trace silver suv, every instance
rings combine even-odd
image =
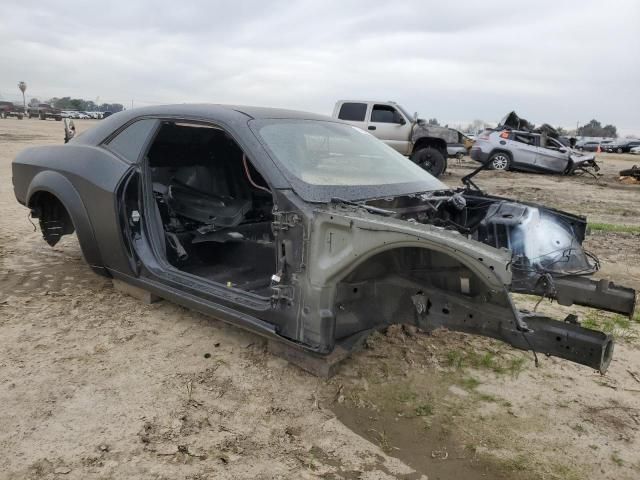
[[[583,170],[588,167],[598,170],[594,155],[577,152],[564,145],[559,141],[544,134],[505,128],[506,129],[486,130],[477,138],[470,152],[471,158],[484,164],[488,162],[488,168],[496,170],[516,170],[533,172],[571,174],[578,170]]]

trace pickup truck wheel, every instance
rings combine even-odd
[[[511,162],[511,158],[507,153],[501,152],[496,152],[490,157],[489,162],[490,166],[488,167],[493,170],[497,170],[504,171],[509,170]]]
[[[413,161],[425,170],[435,177],[439,177],[446,169],[446,161],[442,153],[435,149],[430,147],[426,147],[418,150],[412,154],[411,159]]]

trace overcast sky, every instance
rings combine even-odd
[[[421,116],[451,123],[469,122],[477,118],[495,122],[511,109],[531,121],[569,127],[595,119],[616,125],[624,133],[640,133],[640,2],[636,0],[524,1],[327,1],[142,1],[75,2],[60,0],[55,2],[3,0],[0,21],[0,98],[18,100],[17,82],[23,80],[28,83],[27,97],[67,96],[140,106],[158,103],[204,102],[279,106],[330,114],[338,98],[396,100],[411,111],[419,111]]]

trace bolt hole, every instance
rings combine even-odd
[[[479,257],[478,260],[482,262],[483,262],[483,258],[481,257]]]
[[[559,343],[561,340],[562,340],[560,336],[557,336],[556,339]]]
[[[353,293],[358,293],[358,288],[356,287],[353,288]]]
[[[449,309],[445,307],[445,308],[442,309],[442,313],[447,314],[451,313],[450,312]]]

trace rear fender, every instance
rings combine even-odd
[[[26,198],[26,205],[33,209],[35,193],[46,192],[54,196],[62,203],[70,217],[77,235],[85,261],[97,272],[103,274],[105,273],[102,256],[95,238],[94,230],[81,197],[70,181],[60,173],[48,170],[44,170],[35,175],[28,188]]]

